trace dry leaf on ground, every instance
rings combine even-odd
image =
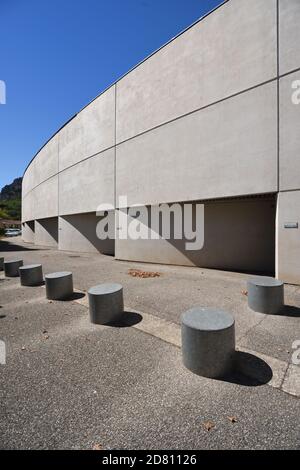
[[[209,431],[215,427],[215,424],[211,421],[206,421],[208,422],[204,422],[203,425],[207,431]]]
[[[97,451],[101,450],[104,450],[103,446],[101,444],[97,443],[95,445],[94,443],[93,450],[99,450]]]
[[[228,416],[229,421],[232,423],[236,423],[237,422],[237,418],[234,416]]]
[[[143,271],[138,269],[129,269],[128,272],[129,275],[133,277],[145,278],[149,278],[160,277],[160,273],[158,272]]]

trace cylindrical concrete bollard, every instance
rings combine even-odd
[[[123,295],[123,289],[122,285],[114,283],[107,283],[91,287],[88,292],[89,302],[90,319],[92,323],[99,324],[105,324],[114,322],[120,317],[124,310]]]
[[[0,271],[3,271],[4,267],[4,257],[0,257]]]
[[[248,294],[248,306],[253,310],[257,312],[269,314],[278,314],[282,309],[284,305],[284,284],[282,281],[269,277],[260,277],[249,280],[247,284]]]
[[[71,272],[56,272],[45,275],[46,295],[47,299],[54,300],[63,300],[68,298],[72,296],[73,292],[73,278]]]
[[[23,260],[15,260],[11,261],[6,261],[4,262],[4,266],[5,276],[8,277],[18,277],[19,275],[19,269],[22,265],[23,267]]]
[[[182,350],[183,362],[185,366],[194,373],[201,376],[212,378],[221,378],[229,374],[234,369],[235,349],[235,322],[233,317],[228,313],[219,309],[198,307],[198,306],[189,310],[182,315],[182,323],[181,327],[182,339]]]
[[[41,284],[43,281],[43,276],[42,265],[40,264],[34,264],[32,265],[26,265],[22,267],[19,268],[20,278],[20,282],[22,286],[33,286]]]

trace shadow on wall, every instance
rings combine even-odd
[[[26,224],[30,230],[34,233],[35,231],[35,222],[34,220],[32,221],[28,221]]]
[[[275,214],[276,208],[274,195],[266,198],[262,197],[238,199],[231,199],[216,201],[206,201],[204,213],[204,247],[199,250],[186,250],[187,239],[174,239],[174,218],[171,219],[171,237],[167,240],[118,240],[116,257],[120,259],[192,266],[207,268],[254,273],[274,274],[275,268]],[[195,230],[195,224],[196,202],[193,202],[193,230]]]
[[[97,225],[101,218],[94,213],[83,213],[85,214],[80,214],[61,216],[59,222],[59,249],[67,251],[92,252],[100,252],[100,253],[113,256],[115,251],[115,240],[111,239],[102,240],[97,237],[96,229]]]
[[[33,219],[32,221],[28,221],[23,223],[22,226],[22,238],[24,242],[29,243],[34,243],[35,239],[35,222]]]
[[[57,247],[58,243],[58,217],[50,217],[52,218],[39,219],[35,221],[35,244],[44,246],[48,246]]]
[[[193,251],[185,250],[184,240],[169,240],[173,246],[183,252],[193,265],[202,267],[244,272],[274,274],[275,270],[275,222],[276,210],[275,201],[262,199],[233,200],[205,203],[204,245],[201,251]]]

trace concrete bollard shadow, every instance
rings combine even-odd
[[[31,289],[33,287],[41,287],[45,285],[45,281],[44,280],[39,283],[33,284],[29,286],[30,285],[22,285],[23,288],[26,288]]]
[[[134,312],[124,311],[116,321],[105,324],[108,326],[119,328],[122,328],[131,327],[141,322],[143,318],[141,314]]]
[[[279,314],[280,316],[293,317],[300,317],[300,308],[295,306],[289,305],[284,305]]]
[[[258,357],[252,354],[240,351],[236,351],[234,361],[235,366],[233,372],[227,376],[220,379],[220,380],[237,384],[247,386],[260,386],[268,383],[272,379],[273,375],[272,369],[265,361]]]
[[[85,293],[77,292],[73,292],[72,295],[69,296],[65,298],[61,299],[58,300],[64,302],[74,301],[82,298],[85,297],[86,294]]]

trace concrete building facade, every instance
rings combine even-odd
[[[300,284],[300,42],[300,0],[228,0],[160,49],[124,76],[77,114],[50,139],[31,161],[24,174],[22,201],[23,239],[40,245],[57,246],[61,250],[103,252],[119,259],[194,266],[243,271],[274,273],[285,282]],[[99,240],[96,235],[97,208],[101,203],[116,214],[119,210],[119,197],[127,195],[128,206],[153,206],[163,203],[203,203],[205,207],[205,238],[203,250],[187,251],[183,240],[127,240],[119,238],[117,225],[115,240]]]

